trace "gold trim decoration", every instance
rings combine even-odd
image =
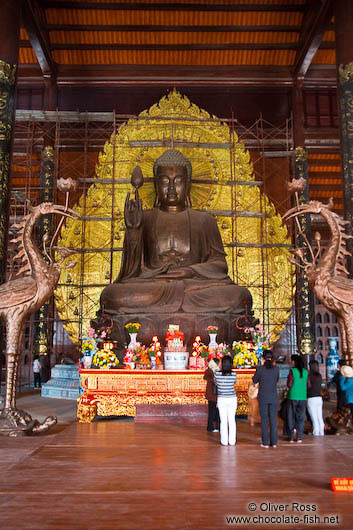
[[[16,64],[10,64],[2,60],[0,60],[0,83],[5,83],[10,86],[14,85],[15,83],[16,78],[17,66]]]
[[[67,220],[58,245],[78,248],[83,246],[91,251],[79,254],[76,266],[68,271],[63,270],[61,280],[64,285],[58,287],[55,294],[58,312],[71,339],[74,343],[79,343],[79,324],[77,315],[82,315],[84,331],[99,308],[99,299],[103,288],[98,284],[107,284],[119,275],[125,226],[123,216],[126,193],[134,191],[129,181],[132,171],[137,164],[141,167],[146,182],[139,191],[145,209],[152,208],[155,197],[152,168],[155,160],[166,149],[172,147],[179,149],[191,161],[193,172],[191,195],[193,208],[209,210],[214,213],[218,223],[226,253],[230,276],[238,284],[247,286],[252,293],[255,316],[265,323],[271,323],[270,331],[273,341],[277,340],[291,311],[293,267],[288,261],[289,249],[282,246],[291,243],[287,231],[273,205],[256,185],[230,184],[230,181],[247,182],[255,180],[250,155],[235,133],[228,125],[191,103],[189,99],[174,90],[136,118],[124,123],[105,145],[96,167],[96,179],[103,181],[94,183],[74,208],[86,217],[84,228],[81,220]],[[115,249],[111,261],[109,250],[113,239]],[[107,249],[107,252],[91,252],[95,249]],[[85,290],[79,289],[84,282]],[[265,297],[262,285],[265,285]]]
[[[12,135],[15,107],[14,101],[16,70],[16,65],[12,65],[0,60],[0,260],[4,260],[6,256],[6,246],[8,227],[8,218],[9,212],[8,208],[9,202],[10,174],[11,146]],[[0,278],[0,281],[4,281],[4,278]]]
[[[353,79],[353,62],[350,62],[345,65],[341,64],[339,66],[339,71],[340,83],[349,81]]]
[[[97,411],[95,406],[89,405],[84,404],[80,402],[78,402],[77,409],[77,418],[79,423],[91,423],[97,414]]]
[[[307,159],[307,152],[305,148],[300,146],[295,148],[295,162],[305,162]]]
[[[43,162],[45,160],[54,161],[54,148],[51,146],[45,146],[42,151],[41,156]]]

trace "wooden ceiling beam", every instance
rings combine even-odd
[[[259,11],[270,12],[274,11],[281,12],[300,12],[304,11],[305,7],[302,3],[298,4],[279,5],[263,4],[210,4],[186,3],[167,3],[119,2],[79,2],[63,0],[42,0],[41,5],[46,8],[65,9],[106,10],[151,11],[155,10],[164,11],[205,11],[242,12]]]
[[[51,55],[49,43],[42,30],[39,23],[40,18],[39,7],[35,4],[33,0],[25,0],[23,3],[23,14],[22,12],[23,23],[29,38],[29,44],[33,49],[35,53],[43,75],[45,77],[55,79],[56,73],[56,66]]]
[[[201,26],[199,25],[98,25],[64,24],[46,24],[45,27],[48,31],[106,31],[133,32],[143,32],[147,31],[160,32],[244,32],[294,32],[299,33],[301,30],[301,26],[279,25],[208,25]],[[333,31],[334,27],[332,23],[325,29]]]
[[[246,87],[290,88],[293,84],[290,66],[274,66],[270,68],[260,65],[246,66],[238,65],[234,66],[158,65],[80,65],[79,69],[74,65],[59,65],[57,67],[57,80],[58,86],[109,86],[113,87],[144,86],[154,86],[167,87],[180,86]],[[313,65],[307,75],[306,80],[310,87],[332,89],[336,87],[337,80],[335,67],[329,68]],[[33,64],[19,64],[18,81],[22,86],[33,86],[41,83],[42,79],[39,67]],[[308,144],[309,153],[321,153],[323,149],[318,149]],[[318,134],[315,128],[310,137]],[[337,152],[332,144],[330,152]]]
[[[313,58],[320,45],[323,47],[327,43],[322,43],[322,38],[326,28],[331,20],[333,12],[333,4],[332,0],[316,0],[310,4],[312,4],[312,8],[307,14],[303,23],[303,43],[301,47],[298,51],[294,66],[293,73],[294,79],[303,79],[305,76],[311,64]],[[306,25],[308,29],[306,30]]]
[[[248,44],[242,43],[214,44],[210,43],[200,44],[116,44],[118,43],[100,44],[52,43],[50,49],[53,50],[134,50],[143,51],[147,50],[170,51],[175,51],[179,50],[183,51],[196,50],[220,50],[224,51],[231,50],[243,51],[262,50],[297,50],[299,46],[295,43],[252,43]],[[335,45],[334,42],[326,42],[324,46],[327,49],[334,49]],[[20,41],[20,47],[29,47],[28,41]]]

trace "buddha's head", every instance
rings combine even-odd
[[[155,181],[155,186],[157,198],[156,205],[163,210],[174,211],[180,211],[190,204],[190,200],[189,196],[191,184],[192,167],[190,162],[180,151],[173,149],[169,149],[162,154],[154,163],[153,170]]]

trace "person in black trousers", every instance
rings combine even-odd
[[[270,444],[273,447],[277,447],[278,434],[277,431],[277,410],[278,406],[277,385],[279,378],[279,368],[275,364],[273,360],[273,354],[271,350],[266,350],[263,355],[262,364],[257,367],[255,375],[253,377],[253,383],[259,383],[258,400],[261,419],[261,428],[262,440],[261,447],[268,448]],[[268,426],[270,431],[270,437],[268,431]]]
[[[208,415],[207,432],[219,432],[220,426],[220,419],[218,410],[217,405],[217,396],[215,391],[214,372],[218,367],[220,359],[216,358],[209,361],[207,370],[205,371],[203,379],[207,381],[206,387],[206,391],[205,396],[208,401]]]

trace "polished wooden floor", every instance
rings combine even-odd
[[[50,433],[41,437],[14,439],[0,438],[0,528],[5,530],[158,529],[195,529],[254,528],[343,528],[349,530],[353,529],[353,493],[333,493],[330,489],[330,479],[334,476],[353,476],[353,437],[347,436],[305,437],[302,445],[280,441],[278,448],[261,449],[258,426],[252,428],[245,422],[238,422],[238,444],[234,447],[221,447],[218,433],[207,433],[203,423],[137,423],[119,420],[99,420],[89,425],[77,424],[74,419],[74,404],[69,401],[49,400],[34,396],[19,400],[18,405],[40,419],[54,410],[60,422]],[[303,519],[301,523],[256,524],[252,522],[241,524],[227,524],[226,516],[298,516]],[[310,524],[310,519],[303,520],[305,516],[338,516],[339,524]],[[292,503],[316,505],[316,511],[293,511]],[[282,513],[274,511],[275,504],[289,504]],[[248,510],[249,503],[256,503],[257,508],[253,513]]]

